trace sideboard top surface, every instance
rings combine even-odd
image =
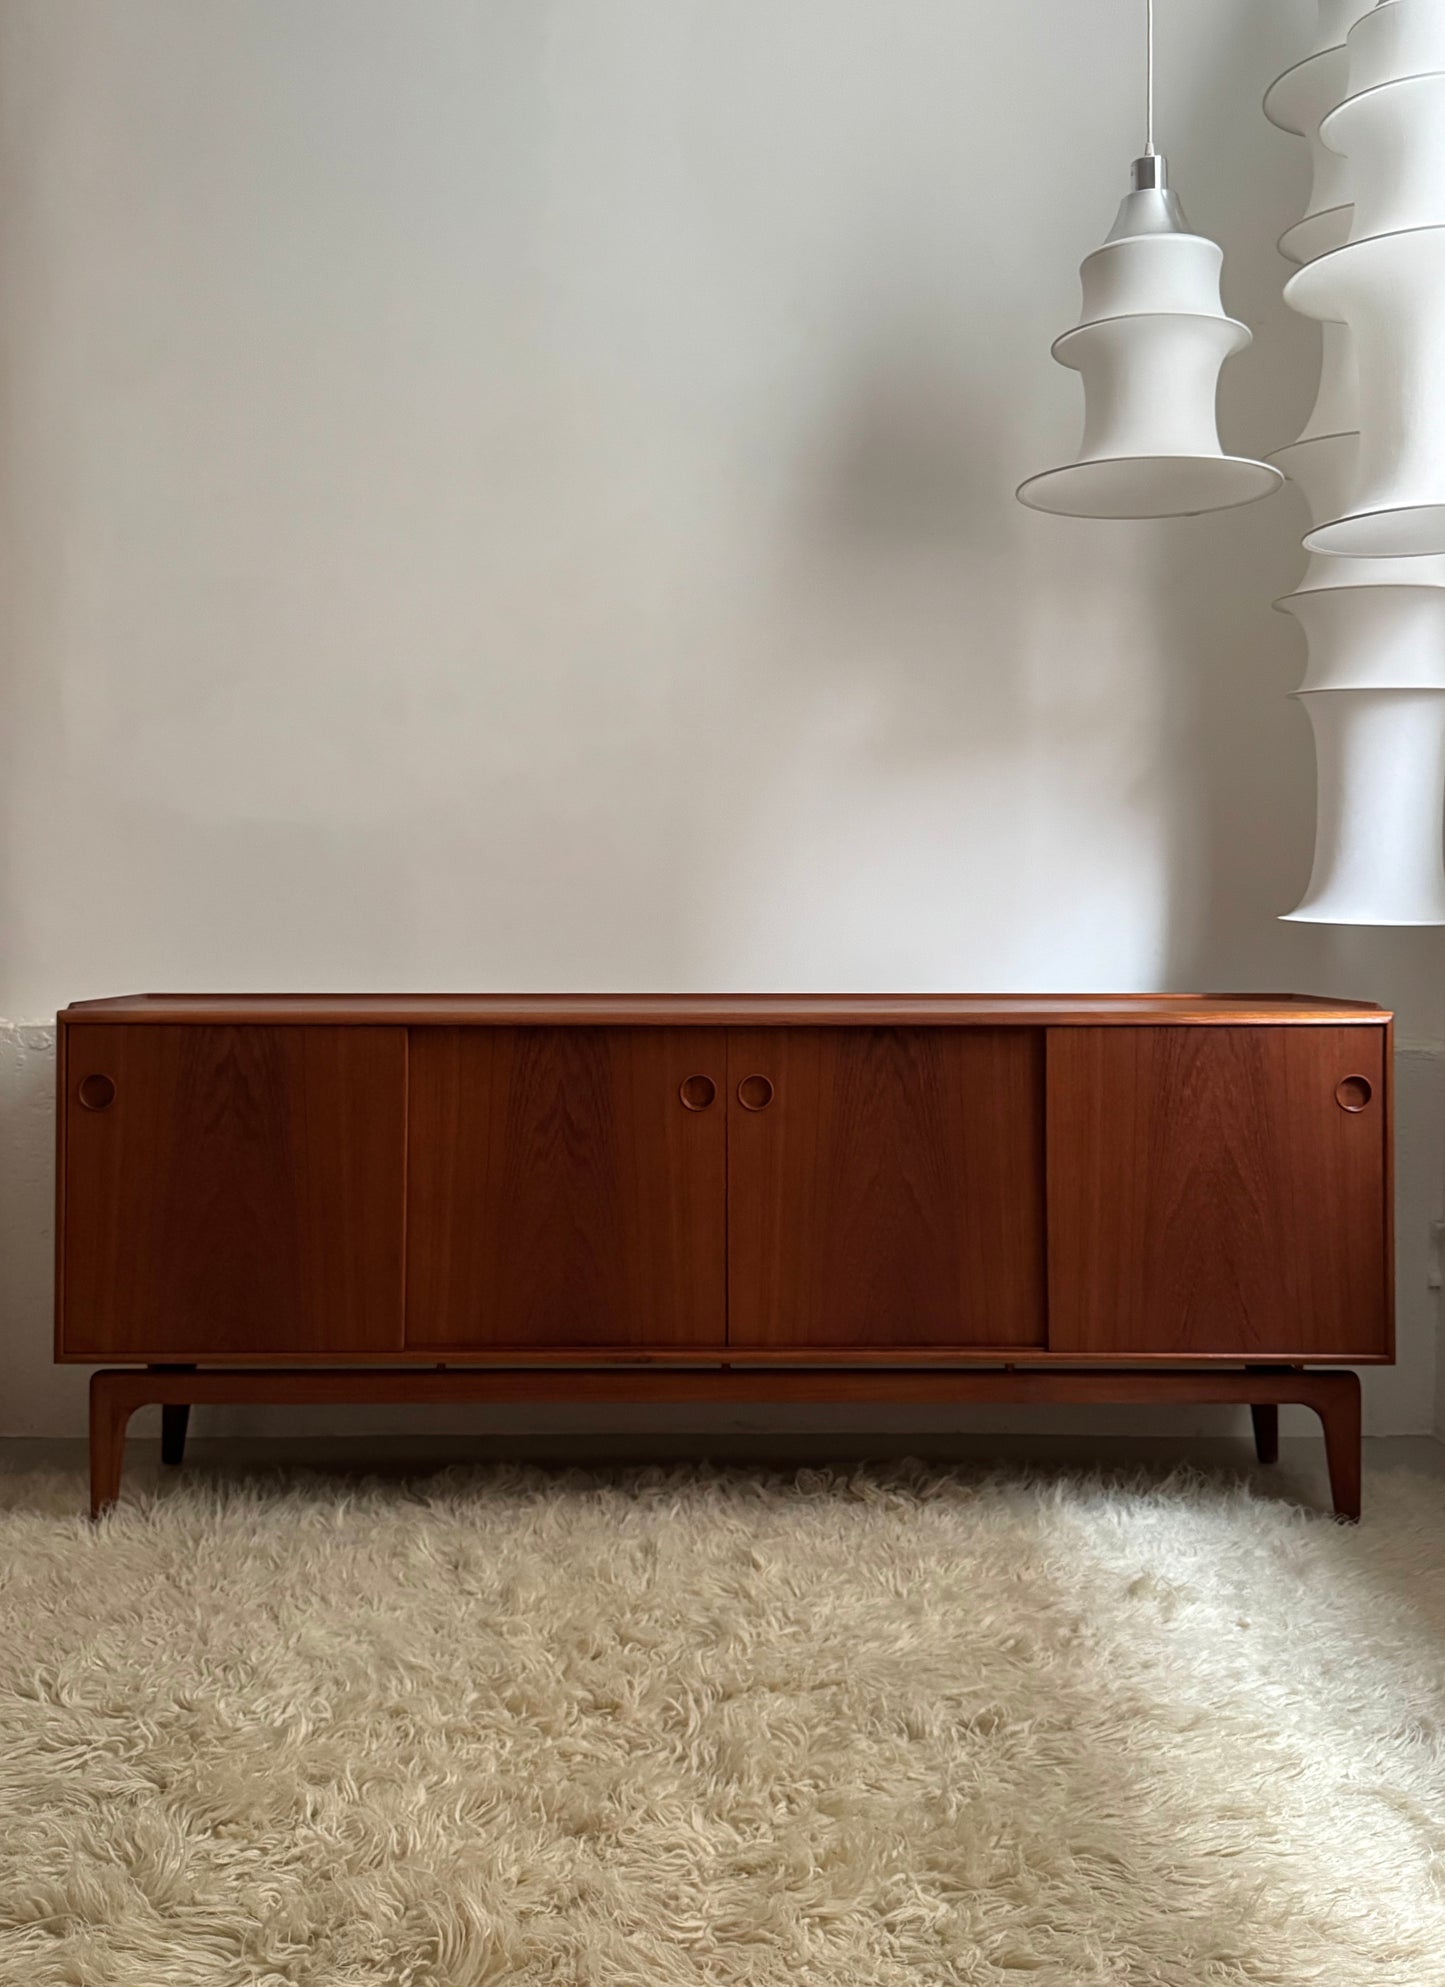
[[[107,1022],[228,1025],[291,1024],[695,1026],[1081,1025],[1380,1024],[1392,1018],[1387,1010],[1368,1003],[1291,994],[929,994],[145,994],[77,1002],[60,1011],[59,1023]]]

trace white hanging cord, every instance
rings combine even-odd
[[[1145,157],[1155,155],[1154,129],[1154,0],[1146,0],[1146,136]]]

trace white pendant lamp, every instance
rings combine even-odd
[[[1315,735],[1320,801],[1314,868],[1307,894],[1288,919],[1298,922],[1376,925],[1437,925],[1445,922],[1445,879],[1440,856],[1441,819],[1445,804],[1445,726],[1441,722],[1441,691],[1359,690],[1301,694]],[[1421,833],[1426,823],[1433,823],[1433,837]]]
[[[1315,553],[1300,588],[1277,604],[1297,620],[1306,636],[1308,663],[1298,696],[1314,728],[1318,770],[1316,851],[1311,884],[1301,904],[1287,916],[1296,921],[1382,925],[1427,925],[1445,922],[1445,608],[1445,559],[1351,559]]]
[[[1326,586],[1298,590],[1279,604],[1303,626],[1308,640],[1308,667],[1298,695],[1363,690],[1429,690],[1445,693],[1445,587],[1397,583]]]
[[[1344,244],[1349,232],[1350,208],[1345,160],[1323,142],[1320,125],[1346,94],[1348,66],[1347,36],[1355,21],[1372,7],[1375,0],[1321,0],[1319,31],[1308,55],[1274,82],[1264,98],[1265,115],[1280,128],[1308,139],[1313,171],[1310,199],[1304,216],[1280,237],[1278,248],[1289,259],[1301,264]]]
[[[1311,550],[1358,558],[1445,554],[1445,10],[1438,0],[1380,0],[1349,31],[1348,96],[1322,120],[1322,140],[1345,158],[1355,206],[1346,243],[1297,272],[1286,287],[1286,300],[1309,317],[1347,324],[1358,369],[1360,438],[1354,470],[1337,509],[1317,522],[1306,541]]]
[[[1299,439],[1268,457],[1302,491],[1312,526],[1305,543],[1310,544],[1316,524],[1340,513],[1356,473],[1360,438],[1358,430],[1356,369],[1349,331],[1343,324],[1327,323],[1322,327],[1322,361],[1319,391],[1309,420]],[[1349,558],[1313,550],[1296,592],[1387,586],[1393,584],[1432,587],[1445,586],[1445,556]]]
[[[1445,818],[1445,558],[1434,556],[1345,556],[1323,547],[1320,527],[1349,513],[1361,474],[1363,381],[1380,350],[1368,341],[1359,360],[1350,326],[1326,320],[1319,394],[1303,435],[1272,458],[1301,488],[1309,509],[1311,558],[1297,591],[1277,604],[1300,623],[1308,645],[1308,666],[1298,695],[1312,724],[1318,765],[1316,854],[1309,888],[1291,920],[1337,924],[1430,925],[1445,922],[1445,862],[1442,858],[1442,822]],[[1277,111],[1287,79],[1320,59],[1317,52],[1271,88],[1265,107]],[[1322,39],[1340,26],[1338,5],[1322,0]],[[1286,289],[1292,302],[1313,272],[1307,268]],[[1345,206],[1346,235],[1359,232],[1350,205]],[[1324,264],[1344,262],[1348,250],[1324,253]],[[1349,86],[1343,67],[1332,71],[1341,92]],[[1324,126],[1333,124],[1334,106],[1320,106]],[[1355,9],[1373,21],[1385,8]]]
[[[1083,437],[1075,461],[1025,480],[1016,494],[1030,508],[1078,517],[1131,518],[1191,515],[1254,501],[1279,487],[1281,472],[1263,463],[1223,453],[1216,416],[1217,384],[1224,360],[1250,343],[1250,331],[1225,314],[1220,295],[1221,250],[1215,243],[1190,231],[1176,196],[1169,190],[1166,161],[1153,147],[1153,0],[1147,0],[1146,56],[1147,104],[1145,155],[1134,162],[1131,185],[1106,242],[1081,265],[1083,304],[1080,323],[1054,343],[1053,357],[1081,374],[1086,408]]]
[[[1445,552],[1445,227],[1362,239],[1301,270],[1286,287],[1286,301],[1309,316],[1345,321],[1352,335],[1360,381],[1360,440],[1355,471],[1339,511],[1319,523],[1306,541],[1308,548],[1352,557],[1411,556]]]

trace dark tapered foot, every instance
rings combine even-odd
[[[1277,1404],[1252,1404],[1251,1409],[1255,1447],[1258,1460],[1261,1464],[1276,1464],[1279,1457],[1279,1410]]]
[[[177,1466],[183,1463],[190,1411],[189,1404],[173,1404],[162,1406],[161,1460],[164,1465]]]
[[[1360,1520],[1362,1501],[1362,1426],[1361,1393],[1358,1376],[1352,1371],[1317,1375],[1321,1392],[1313,1404],[1323,1423],[1331,1488],[1336,1518],[1352,1522]]]
[[[126,1428],[134,1403],[128,1398],[130,1375],[98,1370],[91,1378],[89,1440],[91,1485],[91,1519],[97,1520],[116,1502],[119,1493]]]

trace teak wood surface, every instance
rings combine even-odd
[[[1251,1402],[1262,1455],[1278,1399],[1328,1403],[1340,1443],[1341,1389],[1281,1393],[1256,1370],[1392,1359],[1391,1017],[1379,1007],[1300,996],[180,996],[79,1003],[59,1016],[56,1357],[165,1366],[168,1450],[179,1451],[190,1399],[327,1398],[504,1397],[788,1399],[1231,1399]]]
[[[728,1030],[728,1343],[733,1349],[1043,1347],[1047,1344],[1044,1229],[1043,1030],[856,1027]],[[766,1084],[766,1101],[747,1108],[748,1085]]]
[[[727,1037],[724,1029],[437,1029],[419,1031],[411,1046],[406,1346],[439,1354],[469,1347],[724,1346],[727,1339]]]
[[[1386,1172],[1384,1030],[1234,1028],[1206,1030],[1058,1030],[1048,1048],[1050,1279],[1049,1345],[1053,1351],[1145,1354],[1165,1343],[1179,1352],[1211,1353],[1225,1346],[1249,1356],[1357,1356],[1390,1348],[1388,1229],[1381,1188]],[[1336,1090],[1357,1079],[1370,1087],[1368,1105],[1344,1109]]]
[[[402,1351],[407,1036],[401,1028],[281,1030],[244,1026],[136,1028],[117,1023],[71,1031],[62,1054],[62,1185],[58,1287],[66,1357],[391,1354]],[[87,1109],[85,1087],[99,1077],[114,1088],[112,1101]]]
[[[482,1402],[560,1400],[613,1403],[954,1404],[1299,1404],[1313,1409],[1322,1419],[1335,1515],[1355,1521],[1361,1512],[1360,1386],[1354,1372],[1286,1370],[1196,1373],[810,1371],[545,1372],[537,1370],[352,1372],[225,1371],[192,1373],[114,1369],[93,1373],[90,1396],[92,1517],[101,1515],[118,1498],[127,1423],[138,1407],[159,1403],[249,1403],[289,1405]]]
[[[57,1017],[61,1026],[106,1020],[148,1024],[299,1024],[443,1026],[627,1026],[1050,1025],[1161,1025],[1210,1026],[1246,1023],[1305,1025],[1377,1025],[1389,1018],[1386,1011],[1369,1003],[1294,994],[987,995],[988,994],[416,994],[144,994],[74,1002]]]
[[[1013,1025],[613,1026],[160,1024],[88,1019],[128,1003],[69,1010],[60,1059],[57,1357],[235,1362],[708,1358],[736,1348],[798,1361],[987,1360],[1025,1352],[1054,1362],[1391,1359],[1388,1015],[1324,1023],[1309,1000],[1275,1002],[1275,1020],[1206,1027],[1039,1025],[1024,998]],[[87,1109],[86,1085],[98,1080],[113,1094],[105,1108]],[[1346,1110],[1339,1088],[1364,1082],[1368,1102]],[[1159,1002],[1123,1000],[1131,1015]]]

